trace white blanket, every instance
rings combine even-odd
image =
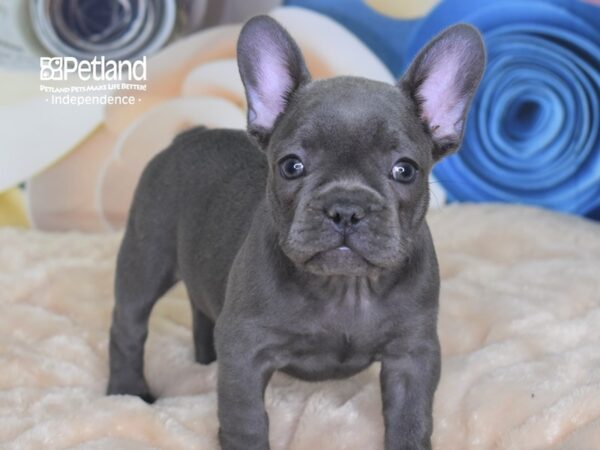
[[[439,330],[443,351],[443,372],[435,403],[434,447],[439,450],[490,449],[600,449],[600,224],[538,210],[512,206],[463,206],[433,211],[429,218],[441,263],[442,283]],[[184,290],[180,285],[154,308],[146,354],[146,372],[152,391],[161,398],[152,406],[129,396],[104,397],[107,374],[107,332],[110,321],[114,259],[121,235],[50,234],[6,229],[0,230],[0,449],[217,449],[216,368],[193,363],[189,308]],[[381,450],[383,431],[377,364],[368,370],[348,380],[311,384],[277,374],[266,391],[266,404],[270,416],[272,449],[298,450]]]

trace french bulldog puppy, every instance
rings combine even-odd
[[[259,15],[245,25],[238,40],[238,64],[248,103],[248,131],[193,129],[182,134],[148,164],[139,183],[118,257],[115,307],[110,336],[110,371],[108,394],[132,394],[153,402],[143,371],[143,349],[153,304],[180,279],[184,281],[192,304],[195,359],[202,364],[218,361],[218,391],[219,439],[223,450],[265,450],[269,448],[268,419],[262,396],[273,372],[281,371],[307,381],[349,377],[379,361],[386,450],[431,449],[432,404],[440,373],[440,349],[436,330],[439,287],[438,264],[425,216],[429,204],[428,176],[434,163],[458,148],[462,138],[467,112],[484,70],[485,52],[480,34],[469,25],[455,25],[437,36],[422,50],[396,86],[351,76],[312,81],[300,50],[288,33],[272,18]]]

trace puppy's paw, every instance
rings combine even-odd
[[[143,382],[132,383],[122,382],[121,383],[111,380],[107,388],[107,395],[131,395],[136,396],[140,398],[147,403],[150,404],[154,403],[156,399],[151,393],[145,381]]]
[[[138,396],[144,401],[149,404],[153,404],[156,400],[156,398],[149,392],[141,394]]]
[[[202,365],[208,365],[212,363],[217,360],[216,354],[213,350],[205,351],[207,350],[200,351],[196,350],[195,358],[196,362]]]

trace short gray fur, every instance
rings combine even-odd
[[[238,42],[238,62],[248,98],[248,131],[196,128],[183,133],[147,165],[136,192],[118,259],[115,290],[116,300],[110,336],[110,371],[108,394],[132,394],[153,402],[143,371],[143,349],[153,304],[180,279],[184,281],[192,304],[195,357],[200,364],[218,363],[218,391],[219,439],[223,450],[268,450],[268,419],[262,395],[272,374],[276,369],[308,381],[347,377],[380,360],[386,450],[431,449],[432,404],[440,373],[440,349],[436,330],[439,287],[438,264],[425,216],[429,199],[428,179],[433,163],[459,147],[468,108],[483,72],[486,56],[480,34],[468,25],[453,26],[434,39],[417,57],[397,86],[355,77],[340,77],[312,82],[296,43],[275,20],[261,15],[246,23]],[[390,176],[392,166],[404,158],[419,166],[413,182],[400,183]],[[281,175],[280,161],[292,153],[304,163],[305,175],[288,180]],[[430,105],[455,112],[447,118],[453,123],[432,123]],[[435,131],[451,129],[450,135],[438,136]],[[444,90],[439,97],[437,76]]]

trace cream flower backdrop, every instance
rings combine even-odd
[[[241,24],[211,28],[174,43],[148,60],[148,80],[146,93],[131,92],[141,99],[135,106],[110,106],[105,109],[102,121],[91,135],[59,161],[27,182],[26,200],[32,225],[40,229],[58,230],[77,229],[91,231],[121,228],[124,224],[135,186],[145,164],[158,152],[165,148],[177,133],[187,128],[201,124],[210,127],[245,128],[245,99],[235,60],[235,47]],[[269,13],[286,27],[300,45],[314,79],[343,75],[355,75],[390,83],[394,82],[393,76],[378,58],[350,32],[327,17],[301,8],[281,7]],[[434,201],[438,201],[444,193],[434,192]]]

